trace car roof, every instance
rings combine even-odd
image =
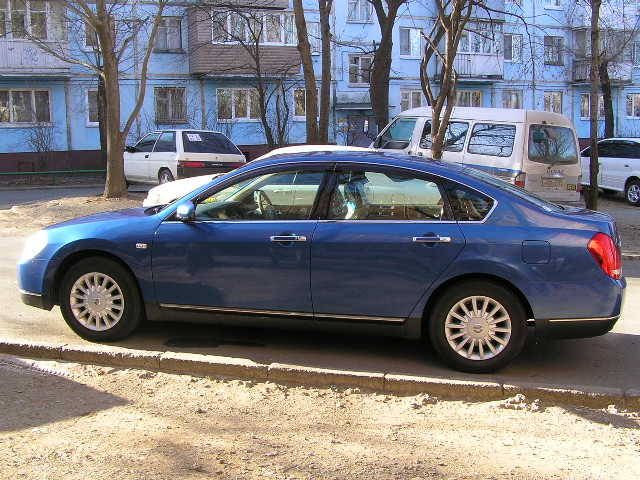
[[[615,141],[625,141],[637,143],[640,143],[640,138],[622,137],[611,137],[609,138],[603,139],[598,142],[599,143],[603,143]]]
[[[516,122],[540,123],[545,122],[553,125],[566,126],[572,126],[571,121],[563,115],[544,111],[519,109],[499,108],[471,107],[454,107],[451,116],[452,119],[460,119],[481,121]],[[398,117],[431,117],[432,113],[431,107],[418,107],[401,112]]]
[[[174,132],[192,132],[211,133],[224,134],[221,132],[212,130],[196,129],[186,128],[184,129],[163,129],[155,130],[152,132],[148,132],[151,133]]]
[[[370,149],[364,147],[333,145],[313,145],[306,144],[302,145],[294,145],[275,149],[257,158],[256,160],[260,160],[272,157],[277,155],[301,153],[318,152],[322,151],[326,152],[345,151],[370,151]]]

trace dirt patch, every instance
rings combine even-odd
[[[475,403],[443,401],[427,395],[400,397],[370,393],[356,389],[319,389],[185,376],[67,363],[22,360],[0,357],[1,410],[0,421],[0,470],[2,478],[55,478],[76,479],[99,478],[140,479],[404,479],[459,478],[470,479],[599,478],[636,479],[640,473],[640,418],[636,414],[610,409],[564,408],[550,404],[533,409],[536,399],[515,398],[511,401]]]
[[[101,196],[64,198],[42,202],[37,202],[14,206],[7,210],[0,210],[0,235],[5,236],[15,236],[27,234],[49,225],[78,217],[106,211],[111,211],[142,206],[142,195],[131,194],[127,197],[118,199],[105,199]]]

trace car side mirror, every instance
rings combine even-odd
[[[176,210],[176,217],[179,221],[186,222],[191,222],[195,220],[195,205],[191,202],[187,202],[179,205]]]
[[[135,153],[137,151],[136,147],[128,145],[126,146],[125,147],[125,151],[129,153]]]

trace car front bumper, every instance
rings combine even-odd
[[[27,305],[38,308],[46,310],[50,310],[54,307],[50,301],[40,294],[35,293],[22,290],[20,292],[22,302]]]

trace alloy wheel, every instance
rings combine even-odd
[[[97,272],[91,272],[83,275],[76,280],[70,291],[70,308],[76,320],[87,329],[94,331],[104,331],[110,329],[121,320],[124,310],[124,299],[121,288],[110,276]]]
[[[640,200],[640,185],[638,184],[634,184],[630,186],[629,187],[627,191],[627,199],[632,203],[638,203]]]
[[[504,350],[508,344],[512,333],[511,319],[505,307],[494,299],[486,296],[470,296],[459,301],[449,310],[445,324],[445,332],[447,341],[452,349],[459,355],[469,360],[486,360],[494,357]]]

